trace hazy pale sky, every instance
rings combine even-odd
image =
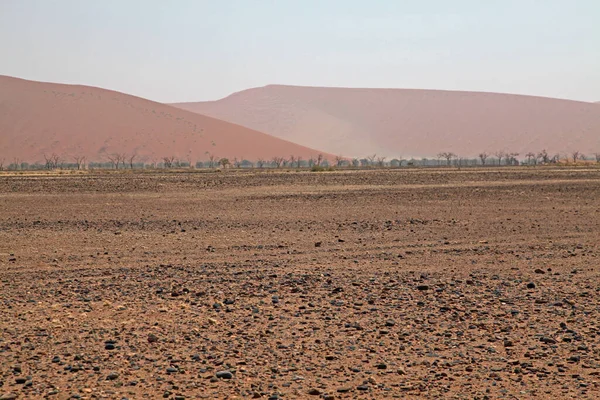
[[[600,102],[600,0],[97,0],[0,0],[0,74],[45,81],[83,84],[112,89],[163,102],[213,100],[247,88],[275,83],[292,85],[413,88],[488,91],[527,94]]]

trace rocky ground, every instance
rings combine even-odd
[[[333,172],[105,174],[23,176],[0,174],[0,399],[166,399],[421,398],[493,399],[566,398],[593,399],[600,397],[600,169],[508,169]]]

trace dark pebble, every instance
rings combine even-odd
[[[216,377],[222,379],[231,379],[233,378],[233,374],[229,371],[219,371],[216,373]]]
[[[119,374],[117,373],[109,373],[111,374],[107,375],[106,380],[116,380],[119,376]]]

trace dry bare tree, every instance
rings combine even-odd
[[[488,159],[488,154],[485,152],[483,152],[479,154],[479,158],[481,161],[482,165],[485,165],[486,163],[487,157]]]
[[[118,169],[120,161],[117,157],[119,156],[114,154],[112,155],[107,155],[107,157],[109,160],[113,168]]]
[[[123,168],[125,168],[126,156],[125,154],[121,153],[114,153],[113,155],[109,156],[108,157],[111,162],[115,167],[115,169],[119,169],[119,164],[122,164]]]
[[[234,157],[233,162],[233,166],[236,168],[241,168],[243,157],[240,159],[239,159],[236,157]]]
[[[352,166],[356,168],[360,166],[360,160],[357,158],[353,158],[352,161]]]
[[[282,165],[284,161],[284,158],[282,157],[273,157],[272,160],[273,163],[275,164],[277,168],[281,168]]]
[[[0,158],[0,171],[3,171],[4,169],[4,158]]]
[[[503,151],[498,151],[494,153],[494,154],[498,160],[498,165],[500,165],[502,164],[502,160],[506,155],[507,154]]]
[[[44,157],[46,161],[46,167],[49,169],[55,169],[59,167],[59,165],[62,166],[62,162],[61,158],[57,154],[53,153],[48,158],[44,153]]]
[[[296,161],[298,169],[299,168],[301,167],[302,157],[300,156],[298,156]]]
[[[545,164],[549,162],[550,159],[548,154],[546,150],[544,148],[542,151],[538,153],[537,157],[541,162]]]
[[[600,163],[600,153],[594,153],[595,159],[597,163]]]
[[[376,154],[372,154],[372,155],[366,157],[366,158],[368,161],[369,165],[373,166],[375,164]]]
[[[49,170],[52,169],[52,160],[51,156],[47,156],[44,152],[43,156],[45,160],[45,168]]]
[[[527,162],[530,166],[532,160],[534,160],[534,164],[537,160],[535,153],[531,152],[529,152],[525,155],[527,158]]]
[[[115,155],[107,155],[107,157],[112,165],[116,169],[118,169],[118,166],[119,162],[117,160]]]
[[[293,168],[296,161],[296,157],[293,155],[291,155],[289,159],[290,164],[291,168],[292,166]]]
[[[510,165],[518,165],[518,161],[517,158],[519,155],[519,153],[515,152],[511,152],[513,153],[506,153],[505,155],[506,159],[506,163]]]
[[[335,157],[335,162],[337,167],[341,167],[344,161],[344,157],[340,155],[339,155]]]
[[[265,164],[265,160],[261,158],[258,158],[256,163],[258,168],[262,169],[263,168]]]
[[[13,163],[12,163],[14,170],[19,170],[20,168],[21,162],[19,158],[18,157],[14,157],[13,159]]]
[[[323,162],[324,158],[323,154],[318,154],[316,162],[317,162],[317,166],[321,166],[322,162]]]
[[[454,158],[456,158],[456,154],[455,154],[451,152],[442,152],[438,154],[438,158],[441,158],[446,159],[447,166],[450,166],[451,164],[451,160]]]
[[[384,167],[386,158],[385,156],[381,156],[377,158],[377,164],[380,168]]]
[[[579,151],[573,151],[571,155],[571,157],[573,161],[573,163],[577,163],[577,160],[581,158],[582,158],[582,156]]]
[[[169,156],[167,157],[163,157],[163,164],[164,168],[169,169],[174,167],[176,157],[174,156]]]
[[[84,156],[78,155],[80,156],[74,156],[75,163],[77,167],[77,170],[80,170],[83,166],[85,169],[85,156]]]
[[[131,155],[130,155],[128,159],[128,162],[131,170],[132,169],[134,168],[134,161],[137,156],[135,153]]]
[[[217,159],[216,155],[212,153],[209,153],[207,152],[209,159],[209,166],[210,168],[214,168],[216,163]]]

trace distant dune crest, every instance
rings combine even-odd
[[[584,152],[600,152],[600,109],[597,104],[540,97],[492,93],[405,89],[359,89],[271,85],[235,93],[219,101],[173,104],[177,107],[235,123],[311,147],[318,147],[330,153],[359,157],[374,153],[389,156],[422,156],[433,157],[440,152],[451,151],[462,156],[475,156],[481,152],[509,151],[519,153],[523,156],[528,152],[544,149],[552,153],[568,153],[576,150]]]
[[[46,157],[55,154],[66,162],[74,162],[76,157],[85,157],[89,161],[107,161],[115,152],[129,157],[135,155],[136,161],[159,162],[164,157],[175,157],[180,160],[194,162],[202,160],[208,160],[209,156],[246,159],[254,161],[260,158],[269,160],[273,157],[294,155],[306,158],[318,155],[321,151],[308,148],[241,126],[145,99],[113,91],[93,87],[35,82],[0,75],[0,158],[7,162],[43,162]]]

